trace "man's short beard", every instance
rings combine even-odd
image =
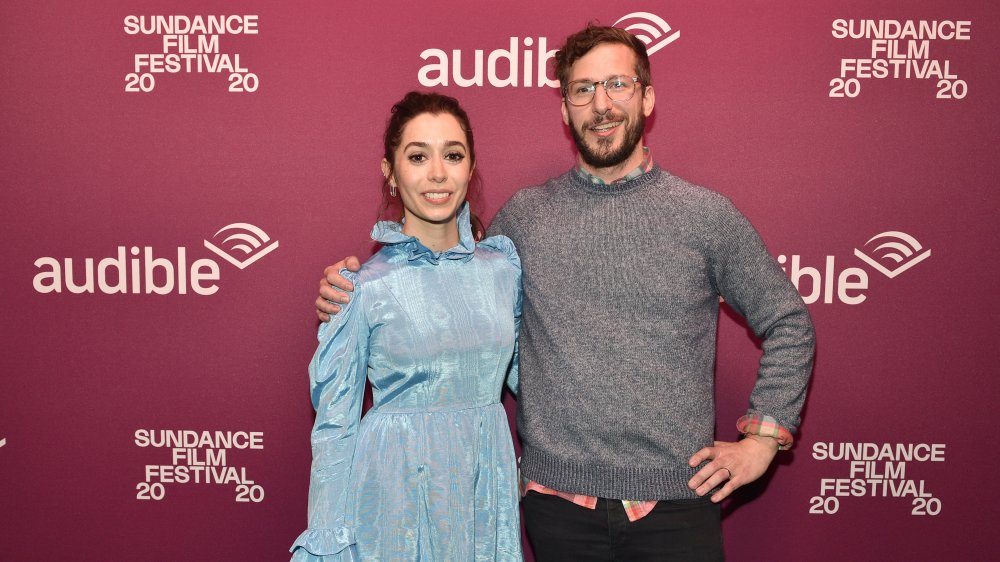
[[[637,119],[635,123],[630,122],[626,124],[623,142],[617,149],[600,153],[592,149],[585,143],[583,135],[577,127],[571,126],[570,129],[579,153],[585,163],[595,168],[610,168],[620,165],[630,157],[641,140],[644,132],[645,122],[645,116],[641,111],[637,113]],[[598,141],[598,145],[611,143],[610,139],[606,142],[602,139]]]

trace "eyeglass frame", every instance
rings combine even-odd
[[[636,90],[636,86],[644,86],[643,82],[640,81],[638,76],[618,75],[614,75],[602,80],[597,81],[581,80],[576,80],[569,82],[563,90],[563,99],[569,104],[575,107],[581,107],[591,104],[596,98],[596,86],[600,84],[611,102],[626,102],[630,100],[634,97]],[[607,82],[617,78],[630,78],[633,82],[633,87],[631,93],[627,98],[620,100],[613,99],[607,87]],[[571,101],[569,95],[569,87],[576,83],[591,84],[595,90],[586,102],[578,104]]]

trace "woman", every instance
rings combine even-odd
[[[351,302],[328,324],[319,327],[319,345],[310,365],[312,400],[317,412],[312,435],[313,457],[309,502],[309,528],[292,545],[292,561],[415,560],[521,560],[515,461],[506,414],[499,401],[505,377],[514,391],[517,383],[517,335],[520,313],[520,262],[509,238],[493,237],[476,244],[471,233],[466,195],[475,167],[473,136],[468,118],[455,99],[437,94],[411,92],[394,106],[384,135],[383,186],[390,198],[401,197],[403,222],[380,221],[371,236],[384,246],[356,274],[344,271],[356,288]],[[359,420],[366,374],[373,387],[374,406]]]

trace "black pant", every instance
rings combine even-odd
[[[716,562],[724,560],[721,529],[720,506],[704,498],[685,500],[660,501],[649,514],[635,522],[629,522],[621,501],[600,498],[594,510],[587,509],[560,497],[531,491],[522,500],[525,525],[537,562],[582,561],[621,562],[644,561],[709,561]]]

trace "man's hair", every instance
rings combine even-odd
[[[645,45],[639,38],[624,30],[612,27],[598,26],[591,23],[584,29],[569,36],[564,45],[555,53],[555,74],[560,83],[561,91],[565,94],[572,65],[594,48],[601,44],[621,44],[627,46],[635,53],[637,60],[635,71],[639,81],[644,88],[652,84],[649,60]]]

